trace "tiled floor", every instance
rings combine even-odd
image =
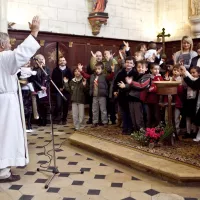
[[[199,187],[185,187],[175,186],[166,182],[157,179],[150,176],[124,166],[81,149],[71,146],[67,141],[68,136],[73,132],[72,125],[70,124],[67,126],[55,126],[54,130],[56,135],[55,140],[57,164],[61,173],[53,180],[48,189],[44,189],[44,185],[51,174],[46,172],[37,172],[37,168],[41,166],[48,166],[48,157],[44,155],[44,150],[43,146],[47,144],[51,141],[50,131],[50,127],[43,128],[39,127],[35,127],[35,133],[28,135],[30,162],[29,166],[16,168],[12,171],[21,175],[21,180],[17,182],[13,183],[0,184],[0,200],[84,200],[185,200],[195,200],[200,199],[200,192]],[[70,170],[72,172],[77,172],[84,171],[84,174],[69,174]],[[46,147],[47,151],[52,150],[52,145],[50,144]],[[51,156],[52,151],[48,152]]]

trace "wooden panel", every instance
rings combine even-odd
[[[79,62],[80,62],[86,66],[89,62],[91,55],[91,51],[95,52],[100,50],[103,54],[104,49],[111,49],[115,55],[115,56],[118,55],[119,46],[124,43],[123,42],[123,41],[124,40],[93,37],[79,36],[61,34],[42,32],[41,31],[38,37],[38,41],[43,40],[45,40],[45,45],[38,51],[43,54],[44,54],[46,59],[48,59],[47,64],[52,68],[58,64],[54,61],[52,61],[51,57],[55,56],[55,45],[57,41],[59,44],[59,50],[63,53],[67,60],[69,66],[73,67],[74,66]],[[10,37],[18,39],[17,40],[15,47],[20,43],[28,36],[29,32],[27,31],[21,31],[11,30],[13,31],[9,31]],[[131,47],[132,52],[135,52],[136,46],[142,41],[128,41]],[[73,43],[72,47],[69,47],[69,42],[73,42]]]
[[[86,57],[84,57],[86,50],[87,46],[85,44],[81,44],[75,43],[73,44],[73,48],[70,48],[72,60],[71,59],[72,67],[73,68],[74,68],[79,64],[77,63],[86,64],[87,60]]]
[[[41,52],[44,56],[46,61],[46,65],[49,67],[51,72],[53,71],[53,67],[54,69],[57,65],[57,55],[56,42],[46,42],[44,47],[40,49],[43,51]]]
[[[104,49],[111,49],[115,54],[115,56],[118,55],[119,45],[123,44],[123,40],[118,39],[102,38],[98,37],[80,36],[53,33],[45,32],[40,32],[40,33],[37,39],[38,41],[45,40],[45,45],[41,47],[41,49],[37,52],[44,54],[47,61],[47,63],[52,70],[57,65],[57,61],[55,60],[55,56],[57,51],[57,47],[56,43],[58,42],[59,50],[59,54],[63,54],[68,62],[68,66],[72,68],[80,62],[84,65],[88,65],[91,55],[91,51],[95,52],[99,50],[103,53]],[[10,30],[9,33],[11,38],[16,38],[16,42],[14,48],[19,44],[28,36],[29,32],[28,31],[24,31]],[[171,42],[166,42],[166,54],[168,59],[171,59],[172,54],[179,50],[180,50],[180,41],[173,41]],[[132,56],[137,49],[135,48],[143,41],[137,41],[125,40],[128,41],[131,48]],[[196,50],[196,46],[200,39],[194,39],[194,50]],[[69,42],[73,42],[72,47],[69,47]],[[144,41],[147,45],[149,43]]]

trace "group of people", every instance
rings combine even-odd
[[[52,73],[52,79],[60,91],[54,90],[50,90],[56,95],[56,106],[54,114],[54,120],[56,119],[57,123],[65,125],[67,121],[68,110],[70,101],[72,104],[72,111],[74,127],[77,130],[84,128],[85,121],[84,106],[87,102],[89,105],[89,118],[86,124],[90,124],[94,128],[100,125],[106,127],[110,124],[114,124],[118,123],[122,128],[122,134],[130,134],[135,131],[149,127],[154,127],[158,125],[162,119],[161,110],[166,112],[165,107],[158,105],[165,105],[166,97],[157,95],[157,89],[155,81],[168,81],[172,80],[180,82],[177,94],[173,96],[174,108],[174,121],[177,134],[180,134],[180,120],[185,121],[187,131],[182,138],[195,137],[194,141],[200,141],[200,69],[200,44],[197,45],[197,52],[193,51],[193,43],[191,37],[183,36],[181,43],[181,50],[175,53],[171,60],[167,61],[161,56],[162,48],[158,48],[155,42],[150,42],[147,46],[143,43],[138,46],[136,52],[132,55],[130,49],[129,44],[125,42],[120,47],[118,56],[114,57],[111,50],[105,50],[103,56],[100,51],[93,53],[89,64],[85,67],[80,64],[71,72],[64,57],[59,57],[59,66],[54,69]],[[48,91],[50,87],[50,71],[46,65],[44,56],[40,54],[35,57],[36,61],[33,67],[30,67],[30,60],[40,47],[36,39],[39,31],[40,21],[36,15],[30,25],[31,33],[23,43],[17,47],[14,51],[10,51],[10,43],[9,36],[5,33],[0,33],[0,153],[0,183],[5,182],[10,182],[19,180],[20,176],[12,174],[10,166],[23,166],[29,163],[26,134],[25,117],[27,122],[27,129],[31,131],[32,108],[34,118],[39,120],[39,125],[45,126],[47,122],[47,109]],[[65,96],[66,100],[63,99],[60,92]],[[19,87],[18,77],[21,84],[21,88]]]
[[[60,91],[65,97],[67,101],[63,99],[59,92],[54,89],[56,104],[54,114],[54,120],[59,124],[66,125],[70,101],[72,104],[72,112],[74,127],[77,130],[84,128],[85,120],[85,104],[89,103],[89,118],[86,124],[92,124],[92,127],[102,126],[106,127],[110,124],[114,125],[117,124],[122,127],[122,134],[130,135],[134,131],[158,126],[162,120],[167,123],[165,115],[167,111],[166,107],[167,103],[167,96],[158,96],[155,81],[179,81],[178,94],[173,96],[173,102],[175,102],[173,119],[176,129],[177,136],[180,134],[180,122],[185,120],[186,127],[186,131],[183,138],[194,137],[194,141],[200,141],[200,134],[197,134],[200,125],[198,112],[200,100],[198,90],[191,85],[187,78],[184,79],[183,68],[187,69],[186,75],[193,81],[198,80],[200,73],[200,63],[198,55],[193,49],[193,43],[190,37],[184,36],[181,42],[181,50],[175,53],[170,60],[165,61],[162,56],[162,48],[158,48],[155,42],[150,42],[147,47],[143,42],[137,47],[137,51],[132,56],[130,49],[129,44],[125,42],[120,46],[118,56],[114,57],[111,50],[105,50],[103,54],[98,50],[95,54],[91,52],[92,56],[89,65],[85,67],[79,63],[73,71],[67,66],[67,60],[63,57],[59,57],[59,65],[52,71],[52,79]],[[31,96],[33,102],[35,102],[33,96],[37,96],[36,100],[38,107],[39,119],[40,125],[46,125],[45,97],[39,98],[37,94],[38,91],[44,91],[48,90],[46,76],[41,71],[41,66],[50,74],[45,64],[45,58],[41,55],[36,55],[37,63],[31,72],[32,73],[25,86],[22,87],[22,93],[24,98],[25,114],[31,110]],[[27,118],[28,132],[30,129],[30,123],[31,116],[30,112]],[[20,80],[23,79],[24,66],[21,70]],[[26,95],[27,89],[28,89],[32,95]],[[38,116],[37,112],[34,110],[34,116]],[[198,51],[200,51],[200,44],[197,45]],[[25,106],[29,104],[30,110]],[[33,103],[33,109],[35,104]]]

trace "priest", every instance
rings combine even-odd
[[[39,30],[40,24],[40,20],[38,16],[35,16],[29,26],[31,30],[31,34],[26,38],[24,42],[20,45],[13,51],[9,50],[11,49],[10,40],[8,34],[0,32],[0,183],[11,182],[20,180],[20,176],[12,174],[10,167],[15,166],[24,166],[28,164],[29,160],[27,145],[26,129],[25,129],[23,105],[21,96],[21,92],[16,74],[20,67],[27,63],[40,47],[40,46],[36,40]]]

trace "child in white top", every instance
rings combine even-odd
[[[156,43],[152,42],[148,45],[148,50],[146,51],[144,56],[145,58],[145,60],[152,62],[156,61],[155,60],[155,57],[159,58],[158,59],[160,58],[160,54],[158,53],[163,49],[161,48],[160,47],[159,51],[157,51],[157,47]]]
[[[23,85],[22,88],[23,89],[27,89],[28,89],[28,87],[31,92],[35,92],[33,85],[30,81],[29,83],[29,78],[32,76],[37,74],[37,72],[32,70],[30,66],[30,65],[29,61],[27,64],[20,68],[22,69],[19,71],[21,71],[20,80],[23,80],[27,83]]]

